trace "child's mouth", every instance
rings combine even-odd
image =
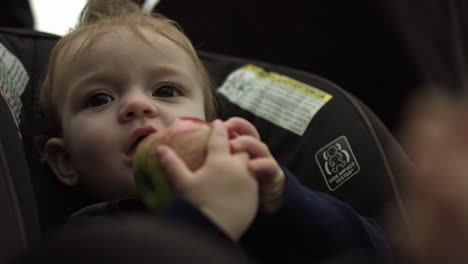
[[[125,149],[125,155],[132,160],[133,160],[134,157],[137,149],[140,142],[149,135],[156,132],[157,130],[151,126],[145,126],[134,131],[130,137]]]
[[[139,144],[146,136],[141,136],[139,137],[134,141],[130,147],[129,152],[130,155],[134,155]]]

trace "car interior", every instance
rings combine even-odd
[[[379,223],[385,224],[385,214],[388,208],[396,208],[403,223],[407,223],[405,208],[400,196],[399,180],[414,166],[388,128],[370,108],[355,95],[334,83],[313,73],[283,65],[252,59],[199,50],[198,54],[216,83],[221,102],[219,112],[221,120],[238,115],[253,123],[279,163],[291,170],[303,184],[314,190],[324,192],[346,202],[362,215],[373,219]],[[0,28],[0,120],[1,124],[0,143],[0,209],[2,213],[0,229],[0,262],[11,258],[45,239],[64,223],[70,213],[76,210],[86,202],[58,183],[41,155],[44,141],[45,121],[38,103],[38,92],[47,65],[48,55],[60,36],[40,32],[30,29]],[[267,86],[275,86],[278,91],[266,93],[248,91],[260,91]],[[239,94],[250,98],[250,106],[239,99]],[[280,94],[285,88],[291,90],[290,94]],[[251,102],[261,102],[261,107]],[[248,75],[250,79],[246,80],[242,75]],[[305,109],[298,105],[309,105]],[[271,115],[273,109],[278,112]]]

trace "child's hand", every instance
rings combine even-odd
[[[248,167],[253,173],[259,185],[260,203],[260,212],[268,214],[274,213],[281,205],[283,198],[285,179],[284,173],[270,152],[268,146],[261,141],[258,133],[255,127],[245,119],[235,117],[228,120],[224,123],[228,130],[231,139],[230,143],[232,152],[235,153],[247,152],[249,155]]]
[[[194,204],[234,240],[238,240],[250,225],[254,218],[258,209],[258,186],[247,165],[248,155],[243,152],[231,153],[229,143],[228,132],[222,122],[217,120],[213,122],[212,132],[207,145],[207,156],[205,162],[201,168],[192,172],[169,146],[159,146],[157,152],[161,165],[174,187],[175,191]]]

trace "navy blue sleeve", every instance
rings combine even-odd
[[[343,202],[329,195],[313,191],[299,183],[295,176],[291,174],[288,170],[284,169],[286,176],[285,196],[281,208],[273,215],[257,218],[242,240],[248,252],[262,263],[340,263],[341,257],[344,263],[393,263],[391,251],[383,232],[373,220],[360,216],[349,206]]]
[[[90,206],[84,210],[80,210],[85,213],[75,214],[66,225],[62,231],[66,232],[70,229],[99,224],[112,224],[112,221],[117,221],[120,219],[133,216],[144,217],[150,220],[167,222],[172,226],[187,232],[195,234],[201,238],[201,241],[207,241],[217,245],[215,248],[223,251],[224,256],[232,256],[232,259],[241,260],[241,263],[250,263],[250,261],[240,245],[236,242],[231,240],[223,231],[196,207],[192,204],[179,196],[175,196],[177,197],[165,208],[160,212],[156,214],[147,211],[141,201],[134,199],[129,199],[98,204]],[[147,228],[151,228],[150,224]]]
[[[174,222],[181,225],[186,227],[195,229],[205,233],[214,239],[223,244],[227,247],[236,248],[240,248],[238,244],[230,239],[227,234],[223,231],[213,222],[196,207],[192,204],[181,197],[178,197],[164,209],[160,212],[159,217],[165,221]]]

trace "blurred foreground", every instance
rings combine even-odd
[[[403,256],[404,263],[468,263],[468,107],[465,96],[454,96],[437,90],[420,95],[408,106],[399,134],[399,140],[415,165],[415,170],[406,178],[401,179],[400,185],[403,199],[408,211],[410,223],[409,233],[395,233],[394,242]]]

